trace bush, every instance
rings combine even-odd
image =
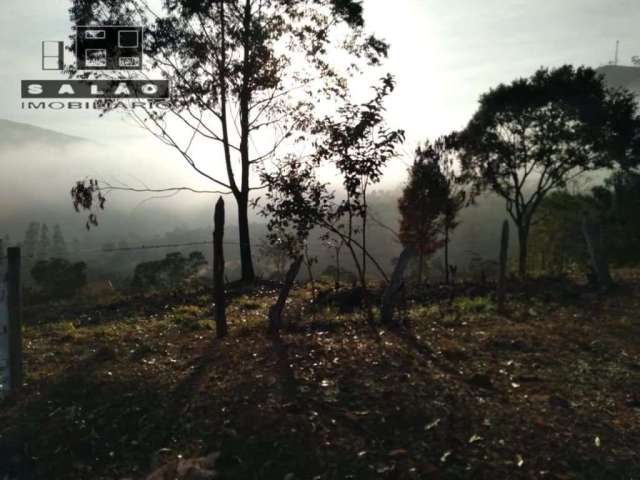
[[[181,253],[177,252],[167,254],[165,258],[161,260],[141,263],[136,266],[132,283],[132,287],[138,289],[161,288],[172,288],[197,275],[200,270],[207,264],[206,260],[201,252],[196,251],[191,253],[185,258]]]
[[[87,283],[86,272],[86,264],[83,262],[72,263],[64,259],[54,258],[54,259],[38,261],[31,270],[31,274],[36,283],[45,295],[50,297],[67,298],[72,296]]]

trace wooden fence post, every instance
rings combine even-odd
[[[504,312],[507,265],[508,257],[509,235],[509,222],[505,219],[502,226],[501,243],[500,242],[499,264],[499,275],[497,289],[497,307],[499,312]]]
[[[214,218],[213,247],[213,278],[214,290],[215,312],[216,332],[218,338],[222,338],[227,335],[228,329],[226,318],[226,306],[224,278],[224,272],[225,266],[223,246],[225,215],[223,198],[221,196],[215,205]]]
[[[21,263],[21,252],[19,247],[12,247],[8,249],[7,262],[7,273],[8,289],[7,293],[8,317],[9,353],[9,387],[12,391],[18,388],[22,385],[22,304]]]
[[[304,258],[304,255],[299,255],[290,266],[285,278],[285,282],[281,288],[277,301],[270,307],[268,315],[269,319],[269,332],[274,333],[278,332],[282,323],[282,313],[291,288],[297,276]]]
[[[414,249],[410,248],[405,248],[402,252],[396,264],[389,283],[386,288],[382,296],[380,309],[381,321],[384,325],[389,325],[393,323],[393,317],[397,294],[403,283],[403,274],[411,258],[415,256],[416,253]]]

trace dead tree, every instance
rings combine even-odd
[[[507,220],[503,221],[499,257],[499,275],[497,289],[497,305],[499,313],[504,311],[507,266],[509,239],[509,224]]]
[[[280,330],[282,323],[282,315],[286,301],[288,297],[293,284],[299,272],[304,257],[303,255],[299,255],[290,266],[285,278],[284,284],[281,287],[277,301],[269,309],[269,333],[275,333]]]
[[[603,241],[602,229],[600,223],[591,220],[586,212],[583,212],[582,225],[582,232],[586,242],[594,275],[599,288],[606,290],[612,287],[613,283],[610,273],[606,251]]]
[[[410,261],[416,254],[415,249],[407,247],[403,250],[396,264],[390,280],[382,296],[380,310],[381,318],[381,322],[386,325],[391,325],[393,322],[393,317],[398,293],[402,287],[403,283],[403,278],[404,272]]]
[[[224,270],[225,266],[223,246],[225,215],[224,202],[221,196],[216,204],[214,214],[213,251],[213,282],[214,290],[215,312],[216,332],[218,338],[222,338],[227,335],[228,329],[226,318],[226,307],[224,277]]]

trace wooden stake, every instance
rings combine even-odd
[[[505,296],[506,280],[508,256],[509,236],[509,224],[507,220],[504,220],[502,227],[499,260],[499,275],[497,289],[497,304],[499,312],[504,312],[505,306]]]
[[[224,202],[221,196],[216,204],[214,214],[213,251],[213,277],[214,291],[215,311],[216,333],[218,338],[222,338],[228,334],[228,328],[226,318],[226,301],[225,296],[224,273],[225,266],[223,244],[225,216]]]

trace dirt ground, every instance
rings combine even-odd
[[[26,443],[36,479],[107,479],[140,478],[168,459],[221,452],[216,468],[222,479],[559,479],[639,479],[640,471],[640,274],[620,271],[618,290],[603,296],[563,281],[542,280],[511,288],[508,313],[498,315],[488,287],[426,288],[419,297],[409,297],[401,314],[405,328],[373,331],[357,308],[354,312],[329,299],[314,307],[309,289],[298,288],[288,308],[289,326],[278,337],[266,334],[266,312],[276,293],[267,288],[238,292],[229,307],[230,337],[215,341],[209,296],[205,291],[117,298],[100,305],[50,305],[27,308],[24,334],[25,388],[0,404],[0,442]]]

